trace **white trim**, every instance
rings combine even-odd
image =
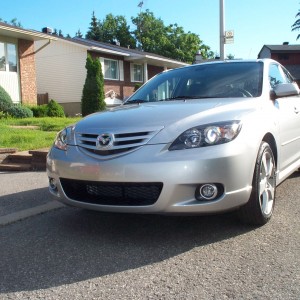
[[[94,46],[89,48],[90,51],[102,52],[116,55],[120,56],[124,56],[124,57],[129,56],[131,55],[123,52],[120,52],[109,49],[102,48],[100,47],[96,47]]]
[[[124,81],[124,65],[122,60],[119,60],[119,77],[120,81]]]
[[[53,40],[57,40],[57,37],[55,37],[51,35],[36,31],[31,31],[25,30],[19,27],[9,26],[1,25],[0,23],[0,35],[6,35],[4,36],[10,35],[8,36],[14,37],[19,39],[36,40],[44,39]]]
[[[147,82],[148,80],[148,66],[147,62],[144,62],[144,82]]]
[[[104,58],[103,57],[99,57],[99,60],[101,64],[101,66],[103,77],[104,75]]]

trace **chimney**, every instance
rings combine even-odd
[[[46,27],[42,28],[42,32],[48,34],[52,34],[53,30],[51,29],[53,28]]]
[[[193,64],[198,64],[203,62],[203,58],[201,54],[201,52],[199,49],[196,54],[195,59]]]

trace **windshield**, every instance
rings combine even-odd
[[[189,67],[176,69],[159,74],[153,78],[128,99],[126,103],[139,102],[150,102],[174,100],[208,98],[221,98],[244,97],[257,97],[261,95],[262,89],[262,77],[263,63],[259,62],[225,62],[227,63],[203,64],[196,65]]]

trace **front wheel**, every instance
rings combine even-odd
[[[276,165],[273,153],[268,143],[262,142],[260,146],[256,162],[252,185],[252,191],[248,203],[239,209],[238,214],[241,221],[245,223],[256,225],[263,225],[267,223],[270,219],[273,213],[275,201],[276,183]]]

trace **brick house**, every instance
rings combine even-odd
[[[0,22],[0,84],[10,95],[14,103],[31,104],[37,104],[36,68],[35,67],[35,54],[40,49],[35,49],[34,44],[35,41],[46,41],[46,43],[51,43],[49,42],[57,39],[53,36],[50,36],[40,32],[25,30],[19,27],[11,26],[5,23]]]
[[[56,41],[52,43],[36,54],[37,90],[39,94],[49,94],[49,99],[53,99],[63,106],[65,111],[69,115],[74,115],[81,112],[81,101],[82,91],[86,76],[86,72],[85,65],[88,52],[93,58],[97,58],[100,60],[104,77],[105,100],[108,105],[120,103],[132,94],[137,84],[142,84],[153,76],[167,69],[175,68],[187,65],[188,64],[154,54],[110,44],[97,42],[80,38],[63,38],[57,37]],[[35,41],[35,48],[42,48],[46,41]]]
[[[300,84],[300,45],[289,45],[289,43],[284,43],[281,45],[264,45],[258,55],[258,58],[269,58],[273,59],[277,61],[287,68],[289,71],[291,73],[298,83],[299,86]]]

